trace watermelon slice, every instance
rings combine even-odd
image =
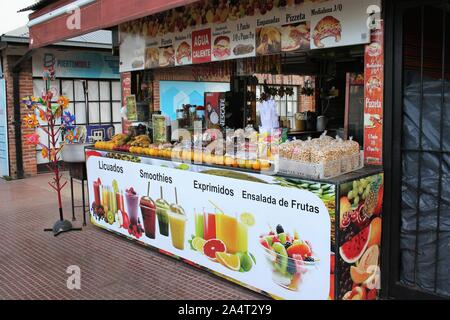
[[[368,245],[370,237],[370,226],[368,226],[351,239],[342,245],[339,250],[342,258],[346,263],[351,264],[356,263],[361,257],[364,253]]]

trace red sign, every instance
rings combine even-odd
[[[364,133],[364,152],[366,164],[382,165],[383,133],[383,107],[384,103],[383,99],[384,85],[384,29],[382,24],[380,29],[372,30],[371,43],[365,47],[365,82]]]
[[[192,61],[195,65],[195,63],[205,63],[211,61],[211,54],[212,50],[211,41],[212,37],[211,36],[211,29],[209,28],[192,32]]]

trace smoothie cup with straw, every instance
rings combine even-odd
[[[170,207],[169,220],[172,243],[174,247],[180,250],[184,250],[185,234],[186,225],[187,219],[184,209],[178,204],[177,190],[175,187],[175,195],[176,203],[171,205]]]
[[[195,222],[195,236],[201,238],[205,239],[205,211],[203,207],[203,212],[198,213],[194,208]]]
[[[151,199],[150,194],[150,181],[148,184],[148,189],[147,196],[142,197],[140,201],[140,207],[143,219],[145,235],[151,239],[156,239],[155,229],[156,231],[156,206],[155,202]]]
[[[156,214],[158,218],[159,232],[161,235],[169,237],[169,215],[170,205],[164,200],[163,195],[163,189],[161,185],[160,190],[160,194],[161,198],[156,200]]]
[[[130,187],[132,188],[126,190],[125,198],[126,200],[128,211],[129,216],[130,220],[130,224],[133,226],[138,224],[138,200],[139,198],[137,194],[134,189],[134,188]]]

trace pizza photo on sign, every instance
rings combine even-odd
[[[169,47],[164,47],[159,49],[159,66],[161,67],[174,66],[175,64],[175,54],[173,46],[167,46]]]
[[[382,51],[382,49],[381,44],[375,42],[367,46],[368,54],[371,57],[376,57],[381,55]]]
[[[367,82],[366,88],[367,90],[370,94],[382,92],[381,81],[378,77],[374,76],[371,76]]]
[[[332,16],[327,16],[320,20],[317,24],[314,30],[313,35],[314,45],[319,48],[325,47],[322,41],[327,38],[333,37],[336,43],[340,42],[342,37],[342,26],[340,21]]]
[[[282,40],[281,38],[282,50],[284,52],[288,52],[303,49],[310,49],[310,25],[308,21],[303,23],[294,25],[287,25],[282,27]]]
[[[258,55],[266,55],[280,53],[281,51],[281,33],[277,28],[273,27],[264,27],[256,30],[257,36],[256,35],[257,46],[256,51]]]
[[[231,55],[230,44],[230,38],[226,36],[220,36],[215,39],[213,49],[213,56],[217,59],[223,59],[227,58]]]
[[[145,57],[146,55],[145,62],[145,67],[146,69],[158,67],[159,63],[159,52],[158,48],[148,48],[147,47]]]
[[[382,127],[383,123],[383,119],[382,119],[381,115],[375,114],[365,114],[364,122],[366,130],[367,129],[373,129],[377,128]]]
[[[183,42],[179,44],[178,49],[177,47],[176,58],[177,64],[190,64],[192,60],[192,52],[190,44],[189,44],[185,41],[183,41]]]

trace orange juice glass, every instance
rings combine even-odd
[[[216,237],[224,242],[226,246],[228,253],[234,253],[238,252],[238,222],[236,217],[231,217],[225,214],[216,214]]]

